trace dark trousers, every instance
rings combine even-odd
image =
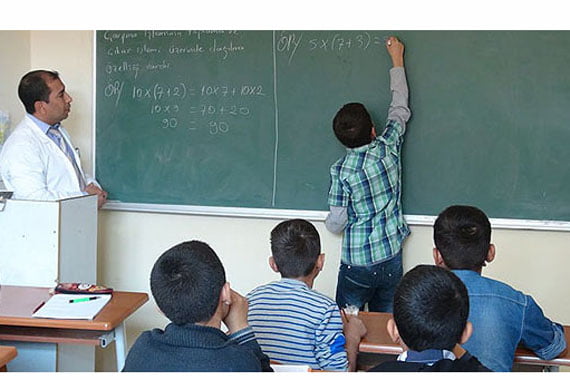
[[[387,260],[368,266],[356,266],[341,263],[338,277],[336,293],[336,301],[340,308],[344,308],[347,305],[353,305],[359,307],[362,311],[365,304],[368,303],[368,311],[393,312],[393,298],[395,289],[403,274],[402,257],[401,252]]]

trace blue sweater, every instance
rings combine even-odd
[[[191,324],[180,326],[170,323],[164,330],[158,329],[143,332],[129,351],[123,371],[138,372],[188,372],[192,371],[203,372],[248,372],[271,371],[268,357],[263,354],[256,341],[252,330],[247,328],[228,336],[220,330],[215,328]]]

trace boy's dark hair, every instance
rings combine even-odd
[[[57,71],[38,70],[27,72],[21,79],[18,88],[18,95],[24,106],[27,113],[32,114],[35,112],[35,102],[40,101],[49,102],[50,89],[47,84],[47,79],[52,80],[60,79]]]
[[[440,252],[447,267],[453,269],[479,270],[484,264],[489,250],[491,238],[491,225],[485,213],[476,207],[459,205],[455,205],[447,208],[439,214],[434,225],[434,242],[436,247]]]
[[[177,325],[208,321],[214,314],[218,306],[221,291],[226,281],[225,272],[222,264],[215,252],[205,243],[198,241],[187,241],[179,244],[169,249],[161,255],[154,265],[150,278],[151,291],[158,306],[168,319]]]
[[[320,239],[318,232],[314,226],[308,221],[301,219],[293,219],[279,223],[271,232],[271,247],[273,258],[279,269],[280,274],[285,278],[297,278],[309,275],[315,266],[317,259],[321,252]]]
[[[355,148],[369,144],[372,140],[371,134],[373,125],[370,115],[362,103],[347,103],[338,111],[333,120],[333,129],[336,136],[342,144],[349,148]]]
[[[403,276],[395,291],[393,316],[401,338],[410,350],[421,351],[428,349],[441,349],[452,350],[456,344],[460,342],[462,334],[466,325],[469,312],[469,300],[466,288],[460,279],[450,271],[443,268],[431,265],[418,265]]]

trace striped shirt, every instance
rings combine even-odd
[[[410,114],[407,104],[408,89],[403,68],[392,68],[391,73],[391,87],[393,95],[386,126],[382,134],[369,144],[359,147],[346,149],[346,155],[333,164],[330,171],[331,179],[328,201],[330,206],[347,208],[347,222],[342,250],[341,261],[346,264],[361,266],[367,266],[387,260],[400,252],[403,241],[410,233],[404,219],[401,203],[401,151],[406,122]]]
[[[311,289],[304,283],[297,280],[284,278],[256,288],[247,295],[249,304],[248,321],[254,332],[258,343],[265,354],[272,360],[281,364],[303,364],[308,365],[313,369],[341,371],[346,371],[348,367],[347,357],[344,346],[346,341],[343,332],[343,325],[338,306],[332,299]]]

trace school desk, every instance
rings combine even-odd
[[[123,368],[126,356],[126,341],[124,321],[148,300],[148,295],[144,293],[114,291],[110,301],[93,320],[72,320],[32,318],[33,312],[39,305],[50,297],[50,288],[33,287],[9,286],[1,285],[0,290],[0,340],[9,341],[52,343],[84,344],[105,347],[114,340],[116,347],[116,359],[118,372]]]
[[[17,356],[17,351],[15,347],[9,346],[0,346],[0,372],[5,372],[7,371],[6,366],[8,362],[9,362]]]
[[[388,334],[386,326],[387,322],[391,315],[390,313],[370,312],[360,312],[359,316],[364,323],[367,329],[367,333],[361,342],[359,348],[359,352],[377,354],[399,355],[402,351],[401,347],[393,342]],[[568,349],[556,358],[552,360],[544,360],[539,358],[531,351],[525,348],[519,347],[515,353],[515,363],[530,365],[537,365],[549,368],[563,366],[570,366],[570,353]],[[570,326],[564,326],[566,341],[570,343]]]

